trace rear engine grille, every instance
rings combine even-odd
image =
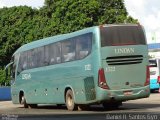
[[[86,100],[88,101],[96,99],[95,88],[94,81],[93,77],[88,77],[84,79],[85,92],[86,96]]]
[[[107,57],[106,60],[107,64],[110,65],[122,65],[137,64],[142,63],[143,59],[143,56],[141,55],[134,55],[130,56],[121,56]]]

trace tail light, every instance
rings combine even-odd
[[[144,85],[146,86],[150,84],[150,73],[149,66],[147,66],[146,69],[146,80]]]
[[[105,77],[104,70],[102,67],[100,70],[99,68],[98,75],[98,83],[99,87],[100,87],[104,89],[109,89],[108,85],[107,85]]]
[[[158,82],[160,85],[160,76],[158,76],[157,80],[157,84]]]

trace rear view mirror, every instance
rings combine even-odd
[[[9,67],[14,63],[12,62],[10,62],[5,68],[5,80],[7,80],[9,73],[8,75],[9,70],[8,72]]]
[[[8,76],[8,69],[9,68],[5,69],[5,80],[7,80]]]

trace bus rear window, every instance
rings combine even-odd
[[[141,26],[111,26],[107,27],[102,27],[100,28],[101,40],[101,45],[102,47],[107,46],[109,46],[130,45],[146,44],[146,42],[143,30],[142,30]]]

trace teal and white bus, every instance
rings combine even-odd
[[[65,104],[68,110],[75,110],[79,107],[82,108],[82,106],[94,104],[102,104],[105,108],[110,107],[119,107],[124,101],[149,97],[150,93],[149,80],[149,73],[148,50],[144,31],[142,26],[138,24],[116,24],[114,25],[107,25],[95,26],[71,33],[51,37],[35,41],[24,45],[17,50],[14,54],[10,64],[6,67],[11,66],[12,83],[11,88],[12,100],[14,104],[22,104],[26,107],[35,107],[39,104],[52,104],[63,105]]]

